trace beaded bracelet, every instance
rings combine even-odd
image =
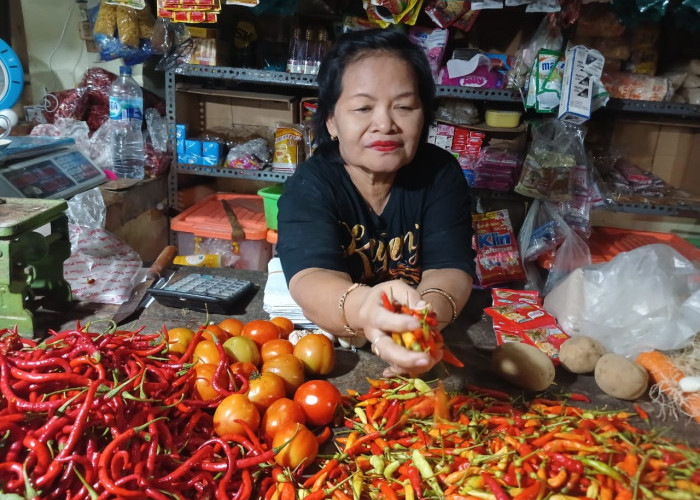
[[[448,324],[453,323],[457,318],[457,309],[456,304],[452,296],[447,292],[439,288],[430,288],[423,290],[420,294],[422,298],[425,294],[432,293],[437,293],[441,295],[447,299],[450,304],[452,308],[452,316]]]
[[[347,319],[344,308],[345,302],[349,294],[354,290],[359,287],[368,286],[362,283],[353,283],[341,296],[338,303],[338,307],[341,315],[341,319],[343,323],[343,327],[346,333],[351,336],[358,336],[359,332],[351,328]]]

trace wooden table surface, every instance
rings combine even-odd
[[[427,380],[442,378],[448,390],[459,391],[468,383],[503,390],[513,395],[534,396],[496,377],[489,369],[490,353],[497,345],[490,318],[482,310],[490,305],[490,293],[483,291],[475,290],[467,306],[456,322],[443,331],[447,345],[465,364],[464,368],[437,366],[423,377]],[[371,353],[366,345],[362,349],[353,350],[336,347],[336,367],[328,378],[343,391],[349,388],[365,391],[370,387],[365,377],[380,377],[386,364]],[[626,410],[633,411],[633,402],[619,400],[605,394],[599,390],[592,375],[574,375],[558,366],[555,382],[548,391],[552,395],[574,392],[582,393],[590,397],[592,403],[575,403],[583,407]],[[145,332],[155,332],[163,328],[184,327],[195,329],[206,321],[206,314],[190,310],[166,307],[154,301],[138,318],[121,326],[126,329],[145,327]],[[59,313],[40,310],[36,312],[36,332],[47,332],[49,328],[56,330],[74,328],[79,320],[81,324],[98,319],[111,318],[118,306],[75,302],[71,310]],[[263,292],[267,276],[265,272],[257,271],[222,269],[207,269],[214,274],[231,274],[241,278],[251,280],[255,285],[255,292],[241,302],[241,306],[227,315],[210,315],[209,321],[217,323],[227,317],[235,317],[245,322],[255,319],[268,319],[269,315],[263,310]],[[665,430],[674,438],[685,441],[696,447],[700,447],[700,425],[686,417],[675,419],[661,414],[660,408],[646,395],[635,402],[649,413],[653,427]],[[175,278],[185,273],[201,269],[173,266],[176,270]]]

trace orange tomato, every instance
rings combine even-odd
[[[270,319],[270,323],[271,322],[278,326],[281,332],[282,338],[288,338],[289,334],[294,330],[294,323],[286,317],[282,317],[278,316],[279,317],[274,317]]]
[[[214,430],[218,436],[222,437],[233,434],[240,435],[246,435],[245,428],[237,420],[244,422],[254,433],[259,428],[260,422],[260,415],[254,404],[251,402],[245,394],[231,394],[222,400],[217,407],[214,414],[213,419]]]
[[[290,422],[297,422],[305,425],[306,418],[304,412],[299,404],[292,400],[287,398],[280,398],[273,402],[267,409],[263,415],[262,419],[261,428],[265,436],[271,441],[278,430],[283,424]]]
[[[273,402],[281,398],[285,397],[286,391],[283,379],[279,376],[271,372],[257,373],[252,374],[249,383],[248,398],[262,414]]]
[[[292,396],[296,390],[304,381],[304,366],[302,362],[292,354],[282,354],[263,363],[261,371],[274,373],[278,375],[284,380],[286,392],[287,396]]]
[[[220,358],[215,342],[211,340],[203,340],[198,342],[194,349],[193,358],[195,363],[218,365]]]
[[[273,448],[281,449],[275,456],[275,460],[280,466],[294,469],[304,463],[311,463],[316,457],[318,453],[318,442],[315,436],[305,425],[295,422],[287,422],[278,429],[273,439]]]
[[[167,331],[168,352],[182,355],[184,354],[192,341],[195,333],[190,329],[177,327]]]
[[[328,375],[333,370],[335,362],[335,354],[333,344],[328,337],[322,334],[310,334],[301,338],[294,347],[293,354],[303,362],[306,373],[312,375]]]
[[[285,339],[272,339],[272,340],[265,342],[260,349],[260,354],[263,362],[273,358],[282,354],[293,354],[294,346],[291,342]]]
[[[220,327],[214,324],[210,324],[203,330],[202,338],[208,340],[212,340],[217,339],[218,343],[222,343],[226,341],[229,337],[228,332]]]
[[[209,401],[219,396],[219,392],[214,389],[212,381],[218,365],[206,364],[197,364],[195,367],[196,376],[195,381],[195,391],[203,401]]]
[[[241,320],[233,318],[227,318],[220,322],[218,326],[227,332],[231,336],[237,336],[241,334],[244,324]]]
[[[248,379],[250,378],[251,374],[257,371],[257,366],[250,362],[236,362],[232,364],[231,363],[230,368],[232,373],[241,375]]]
[[[277,339],[281,338],[281,333],[279,328],[273,323],[267,320],[252,320],[244,325],[241,335],[249,337],[260,347],[266,342],[273,339]]]

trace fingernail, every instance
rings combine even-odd
[[[416,366],[424,366],[428,365],[429,361],[427,359],[423,358],[419,358],[416,362]]]

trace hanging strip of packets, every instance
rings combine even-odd
[[[201,23],[216,23],[221,9],[221,5],[220,0],[158,0],[157,4],[158,8],[158,16],[164,18],[169,19],[174,22]]]

